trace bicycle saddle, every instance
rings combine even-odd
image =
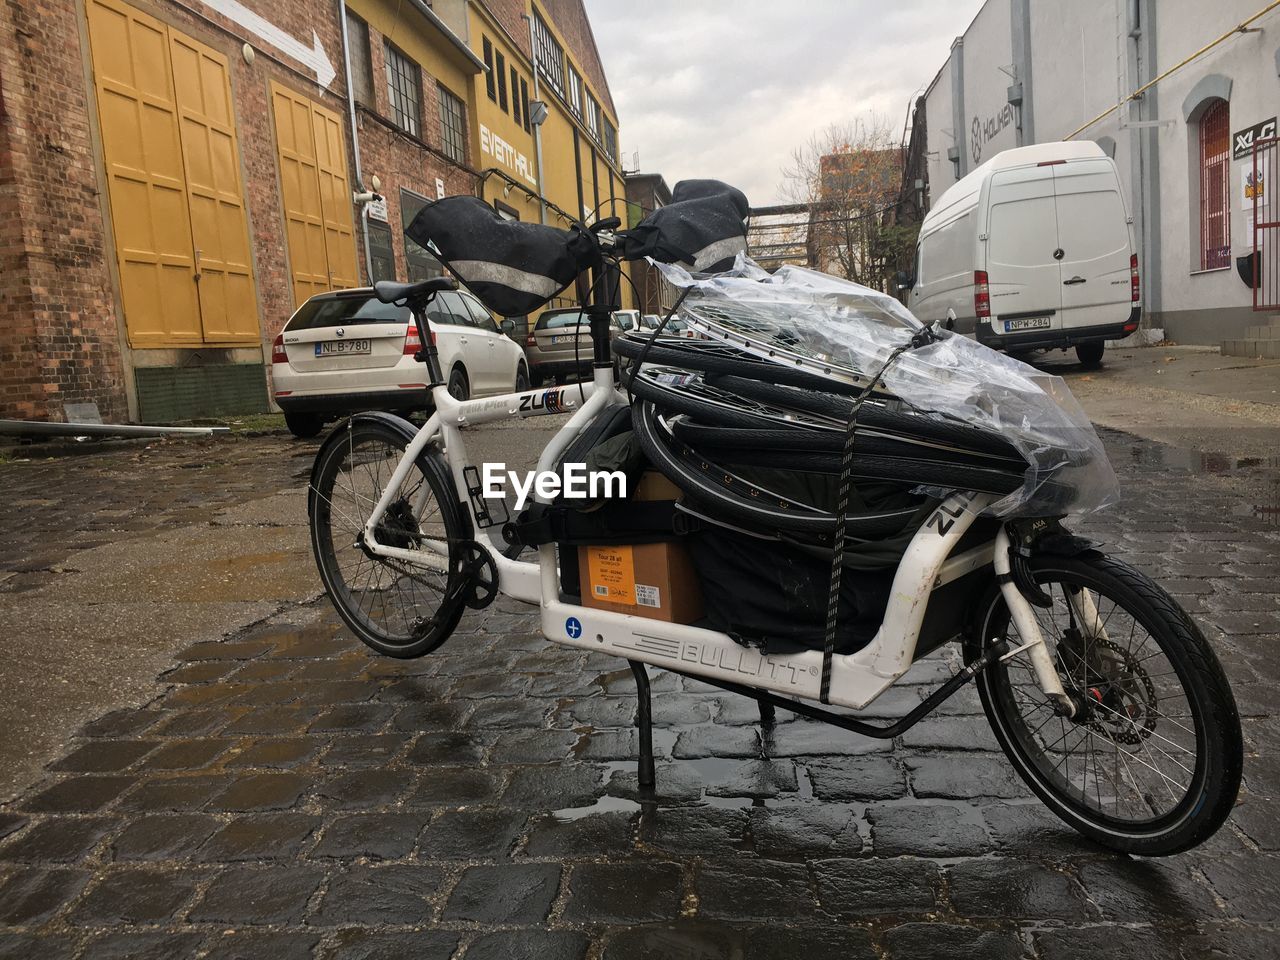
[[[452,278],[444,276],[414,283],[401,283],[389,281],[380,281],[374,284],[374,292],[379,300],[387,304],[423,299],[439,291],[458,289],[458,284]]]

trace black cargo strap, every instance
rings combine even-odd
[[[583,545],[658,542],[689,533],[702,522],[698,519],[678,512],[673,501],[628,501],[608,502],[594,510],[585,511],[561,504],[535,504],[525,509],[512,525],[513,542],[528,546],[558,543]]]
[[[888,370],[903,353],[942,339],[928,326],[924,326],[906,343],[894,349],[877,373],[854,399],[846,432],[836,506],[836,520],[833,544],[831,575],[820,687],[820,701],[825,704],[830,702],[829,698],[832,667],[836,643],[842,579],[846,526],[850,494],[852,488],[854,452],[860,408]]]

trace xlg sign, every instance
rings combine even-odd
[[[1241,160],[1252,153],[1255,143],[1261,141],[1275,138],[1277,134],[1277,117],[1268,120],[1233,134],[1233,160]]]

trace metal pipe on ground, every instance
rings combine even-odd
[[[11,420],[0,420],[0,435],[15,436],[87,436],[122,437],[209,436],[230,431],[228,427],[184,427],[48,422]]]

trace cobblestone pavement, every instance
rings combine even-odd
[[[671,674],[654,672],[659,800],[636,802],[633,681],[623,662],[555,647],[539,638],[531,611],[503,601],[467,619],[439,653],[413,662],[378,659],[345,635],[324,605],[314,604],[304,625],[271,622],[182,650],[154,702],[108,713],[85,726],[72,749],[0,816],[0,958],[226,957],[321,958],[840,958],[1274,958],[1280,907],[1280,728],[1272,703],[1280,669],[1280,531],[1252,524],[1240,493],[1217,480],[1169,469],[1162,447],[1112,436],[1112,455],[1126,485],[1125,506],[1084,526],[1166,583],[1201,621],[1224,661],[1246,721],[1246,792],[1229,826],[1198,851],[1159,862],[1116,857],[1086,843],[1031,800],[996,748],[971,689],[891,745],[780,715],[774,730],[760,730],[755,704]],[[869,713],[888,718],[910,710],[950,664],[924,661]]]

